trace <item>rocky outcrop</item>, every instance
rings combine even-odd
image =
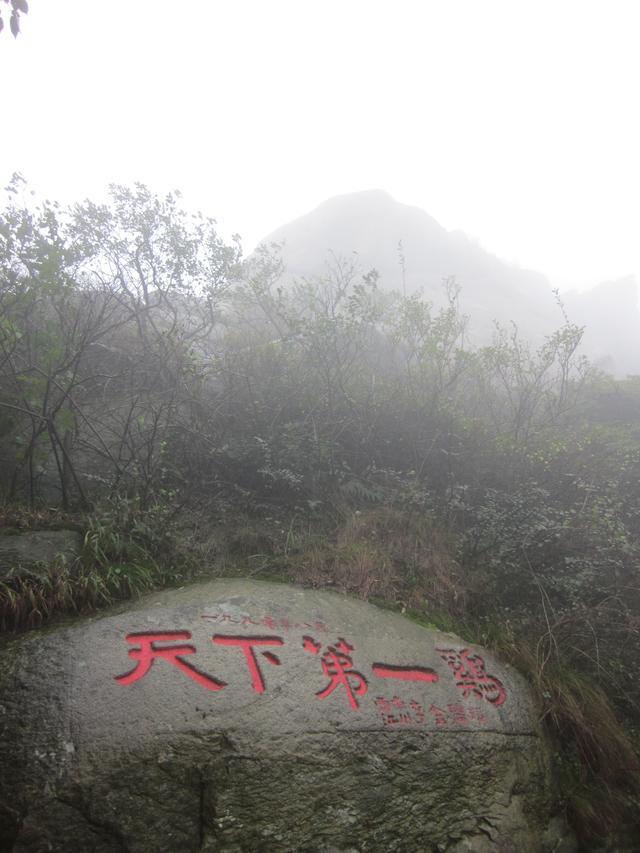
[[[0,535],[0,578],[27,571],[31,572],[46,571],[47,567],[58,557],[62,557],[66,560],[71,561],[79,554],[82,544],[82,537],[78,532],[71,530],[44,530],[10,534]]]
[[[554,820],[546,754],[528,688],[514,671],[457,637],[420,626],[400,616],[342,596],[273,584],[231,580],[210,582],[160,594],[75,626],[14,640],[3,649],[0,682],[0,849],[18,851],[239,851],[553,851],[573,849],[560,821]]]

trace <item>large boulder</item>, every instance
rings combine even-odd
[[[10,851],[132,851],[490,851],[548,851],[572,848],[559,820],[554,819],[546,754],[529,690],[518,673],[455,636],[420,626],[401,616],[343,596],[269,583],[223,579],[161,593],[70,627],[31,634],[8,643],[3,650],[0,681],[0,849]]]

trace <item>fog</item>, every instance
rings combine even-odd
[[[265,238],[265,243],[277,243],[285,266],[284,281],[330,274],[337,261],[345,261],[353,265],[360,275],[374,269],[380,274],[380,289],[398,291],[408,295],[419,293],[440,308],[447,299],[442,283],[453,278],[458,289],[461,311],[469,317],[469,337],[477,344],[490,344],[498,326],[516,328],[523,337],[538,345],[566,320],[585,327],[581,350],[597,366],[619,377],[640,372],[640,313],[637,306],[638,290],[633,276],[602,284],[588,291],[570,291],[560,296],[545,275],[503,262],[459,231],[449,232],[424,211],[397,202],[388,194],[379,190],[346,195],[330,199],[306,215],[277,229]]]
[[[554,288],[582,290],[639,272],[639,133],[635,105],[640,59],[637,49],[638,5],[632,2],[482,2],[327,2],[315,5],[287,0],[237,0],[233,3],[190,2],[187,8],[167,0],[138,0],[121,13],[105,0],[68,0],[64,4],[33,1],[15,41],[5,27],[0,44],[0,69],[4,83],[1,183],[18,169],[44,194],[66,202],[104,195],[108,183],[142,181],[158,192],[181,189],[188,207],[217,217],[224,234],[240,233],[248,250],[266,235],[337,195],[381,187],[402,203],[422,208],[449,231],[460,230],[497,257],[543,274]]]

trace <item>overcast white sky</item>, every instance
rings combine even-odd
[[[14,170],[22,171],[36,190],[65,201],[101,196],[109,182],[143,181],[156,190],[182,189],[186,204],[214,216],[226,232],[240,232],[246,250],[280,224],[301,215],[332,195],[371,188],[384,188],[400,201],[422,207],[448,228],[461,228],[500,257],[546,273],[555,285],[582,287],[640,270],[640,3],[635,0],[392,0],[173,0],[31,0],[17,41],[6,30],[0,35],[1,115],[0,181],[4,184]]]

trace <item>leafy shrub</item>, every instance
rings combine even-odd
[[[71,564],[62,559],[36,572],[21,569],[0,582],[0,630],[16,630],[35,627],[60,614],[85,612],[156,588],[175,584],[187,578],[196,569],[193,557],[180,542],[177,531],[170,521],[174,509],[167,503],[157,503],[145,510],[141,509],[140,500],[123,497],[115,497],[107,500],[86,519],[86,531],[81,555]]]

